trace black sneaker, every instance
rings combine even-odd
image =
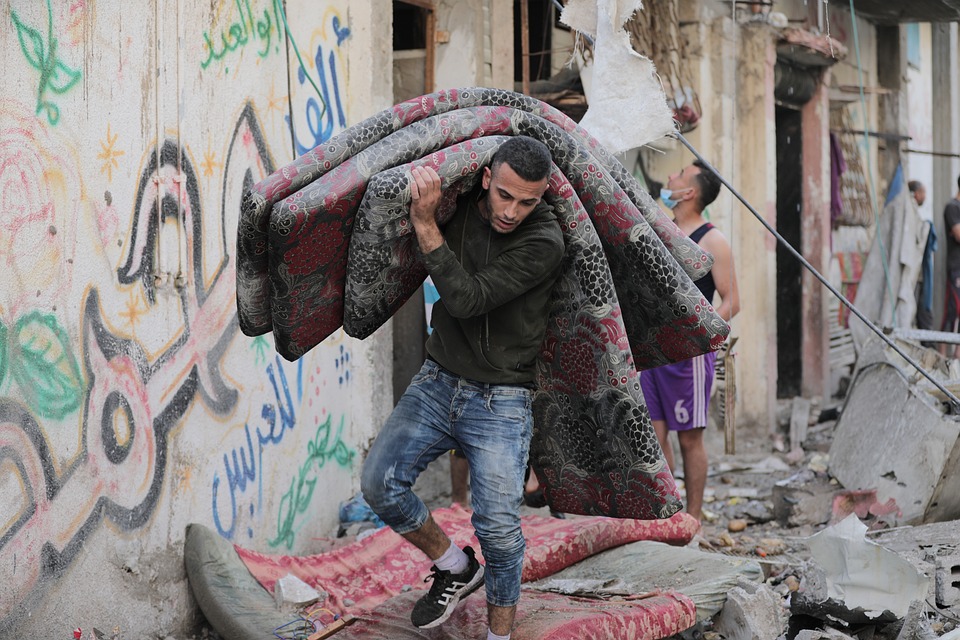
[[[432,566],[432,572],[424,581],[433,580],[429,593],[417,601],[411,616],[412,623],[419,628],[433,628],[445,622],[453,612],[460,600],[478,589],[484,583],[484,567],[476,560],[474,550],[468,546],[463,549],[468,558],[468,567],[463,573],[455,574],[440,570],[436,566]]]

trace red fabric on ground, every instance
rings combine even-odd
[[[511,636],[512,640],[656,640],[674,635],[696,624],[696,608],[691,598],[677,592],[666,592],[636,600],[598,600],[525,590],[518,605],[515,626]],[[444,625],[435,629],[419,630],[410,624],[410,612],[420,594],[416,592],[405,593],[386,602],[371,613],[335,635],[336,640],[400,640],[419,638],[454,640],[472,640],[485,637],[487,625],[486,603],[482,589],[463,601]]]
[[[406,585],[415,590],[426,590],[429,585],[424,582],[431,565],[426,556],[396,533],[385,527],[368,537],[333,551],[311,556],[267,555],[236,546],[238,555],[259,583],[271,593],[275,582],[289,572],[310,585],[329,594],[325,606],[336,613],[356,615],[371,610],[400,593]],[[523,516],[521,525],[528,544],[524,560],[523,581],[539,580],[602,550],[640,540],[653,540],[673,544],[686,544],[697,532],[700,523],[686,513],[679,513],[666,520],[636,520],[577,516],[564,519],[536,516]],[[470,512],[457,505],[447,508],[434,510],[433,515],[439,526],[460,546],[471,545],[482,558],[470,521]]]

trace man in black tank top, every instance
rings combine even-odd
[[[708,459],[703,440],[703,430],[707,425],[707,414],[715,354],[711,352],[689,360],[642,372],[640,381],[655,430],[671,470],[675,469],[673,453],[669,438],[669,431],[676,431],[683,463],[687,511],[700,520],[708,467]],[[709,273],[695,282],[707,304],[713,304],[715,292],[721,296],[717,313],[728,322],[739,310],[739,295],[730,245],[722,233],[703,217],[704,208],[716,199],[721,186],[718,178],[698,161],[670,177],[660,196],[661,201],[673,212],[675,221],[681,230],[714,256],[714,265]]]
[[[957,179],[958,192],[955,197],[946,204],[943,214],[947,241],[947,266],[948,272],[944,314],[941,326],[941,331],[950,332],[960,332],[960,175]],[[954,358],[960,357],[960,346],[948,350],[948,345],[940,343],[940,353],[946,356],[949,350]]]

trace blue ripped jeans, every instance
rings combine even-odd
[[[503,607],[516,605],[519,599],[525,541],[521,531],[519,514],[532,430],[532,391],[522,386],[484,384],[458,377],[428,359],[412,381],[380,432],[365,461],[361,481],[364,498],[378,516],[398,533],[403,534],[419,529],[429,517],[429,510],[411,490],[417,477],[436,458],[454,448],[463,452],[469,463],[473,513],[472,521],[486,563],[485,585],[488,603]]]

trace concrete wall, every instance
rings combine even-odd
[[[755,220],[749,225],[743,223],[733,243],[733,249],[743,266],[738,273],[742,308],[738,328],[741,335],[748,338],[738,343],[737,383],[742,395],[743,420],[774,429],[777,370],[776,327],[776,240]],[[773,93],[776,53],[770,28],[762,24],[750,24],[742,26],[739,34],[737,108],[737,141],[740,147],[737,157],[737,173],[741,178],[741,193],[771,225],[776,226],[776,152],[775,109]]]
[[[920,66],[908,65],[907,114],[908,129],[907,134],[912,138],[908,143],[909,148],[921,150],[932,150],[934,146],[932,123],[933,114],[932,101],[932,68],[931,31],[929,24],[923,24],[919,26],[920,44]],[[920,180],[927,188],[927,201],[919,209],[921,216],[932,221],[934,214],[930,190],[933,183],[933,156],[920,154],[907,154],[907,174],[910,179]]]
[[[183,0],[168,2],[2,0],[0,10],[4,87],[0,115],[0,441],[0,637],[66,638],[74,627],[112,629],[119,624],[124,638],[186,636],[197,628],[181,558],[186,523],[199,522],[240,544],[278,553],[312,551],[315,539],[336,529],[338,503],[357,491],[359,462],[389,404],[389,328],[362,344],[336,334],[295,364],[276,357],[271,337],[246,338],[237,329],[235,302],[235,232],[242,188],[352,123],[390,103],[390,2],[287,0],[288,20],[307,69],[300,75],[293,46],[287,52],[278,0]]]
[[[960,37],[957,23],[932,25],[931,32],[932,120],[931,127],[934,132],[933,151],[956,154],[960,148]],[[935,257],[935,281],[934,285],[935,303],[935,323],[939,323],[942,317],[946,287],[947,269],[946,230],[943,215],[944,207],[958,192],[957,178],[960,173],[960,159],[953,157],[934,156],[932,160],[932,186],[928,193],[938,234],[941,241]]]
[[[771,222],[775,225],[776,169],[773,82],[775,54],[773,29],[761,23],[735,24],[729,17],[729,8],[705,1],[700,7],[685,6],[692,14],[681,16],[691,62],[692,81],[699,91],[703,114],[697,128],[685,135],[692,145]],[[739,424],[772,427],[775,419],[774,407],[777,375],[776,350],[776,241],[727,189],[722,189],[718,199],[705,211],[708,218],[727,236],[732,248],[740,292],[741,312],[733,321],[731,335],[745,337],[737,343],[737,420]],[[690,153],[673,140],[657,141],[658,151],[642,151],[651,178],[665,182],[668,176],[694,160]]]

